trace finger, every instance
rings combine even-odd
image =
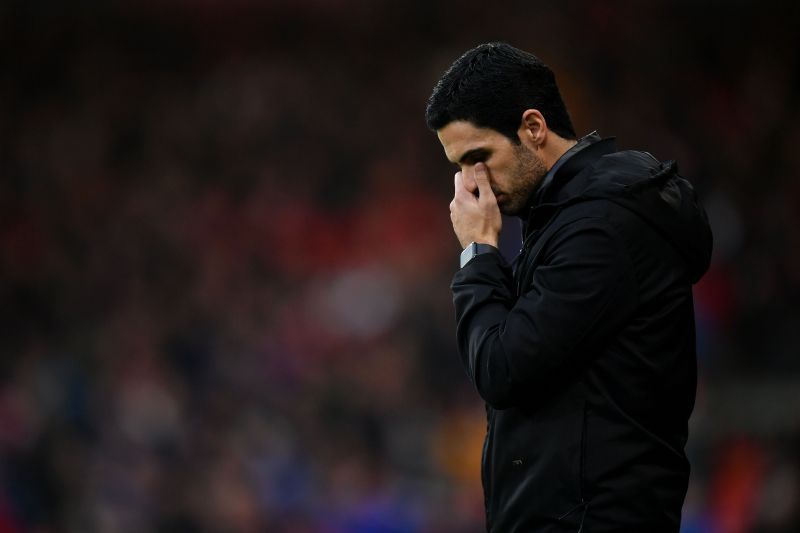
[[[474,167],[473,175],[480,195],[480,199],[483,200],[490,199],[496,201],[494,194],[491,188],[486,165],[483,163],[477,163]]]
[[[469,193],[464,184],[464,174],[460,171],[456,173],[454,178],[455,198],[462,198]]]
[[[478,186],[475,180],[473,172],[462,173],[462,181],[464,186],[467,191],[474,195],[478,193]]]

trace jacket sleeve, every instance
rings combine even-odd
[[[523,294],[516,300],[512,271],[499,254],[481,254],[456,273],[451,286],[456,312],[458,350],[466,372],[482,398],[493,407],[501,409],[511,406],[522,390],[544,385],[561,376],[571,367],[584,361],[582,356],[625,323],[635,310],[638,290],[627,251],[618,233],[603,218],[583,218],[561,227],[541,249],[542,258]]]

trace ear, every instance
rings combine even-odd
[[[548,129],[546,122],[542,114],[537,109],[527,109],[522,114],[520,127],[518,133],[521,141],[532,149],[536,150],[540,149],[547,139]]]

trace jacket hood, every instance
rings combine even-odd
[[[554,178],[563,184],[557,191],[548,191],[548,196],[558,205],[599,198],[607,199],[635,213],[649,224],[685,258],[692,283],[698,282],[710,265],[713,238],[707,216],[691,184],[678,173],[677,162],[671,161],[661,162],[648,153],[637,151],[613,151],[613,139],[606,139],[594,142],[571,157]]]

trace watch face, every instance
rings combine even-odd
[[[472,242],[463,250],[460,256],[460,267],[462,268],[476,255],[477,249],[477,244],[474,242]]]

